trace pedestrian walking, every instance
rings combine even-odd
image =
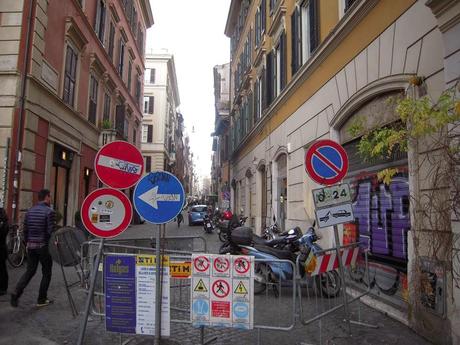
[[[6,241],[7,234],[9,230],[8,218],[6,212],[3,207],[0,207],[0,296],[7,294],[8,284],[8,274],[6,265],[7,255],[8,257]]]
[[[26,243],[28,256],[26,272],[22,276],[19,281],[14,292],[11,296],[11,304],[14,308],[18,306],[18,301],[24,290],[36,272],[38,267],[39,262],[42,267],[42,275],[37,302],[37,307],[49,305],[52,301],[48,299],[47,293],[51,279],[52,271],[52,259],[48,249],[49,239],[56,226],[55,213],[51,206],[51,198],[50,191],[46,189],[42,189],[38,194],[38,203],[34,206],[30,208],[25,217],[23,230]]]
[[[176,217],[178,226],[179,228],[182,221],[183,223],[183,218],[182,211],[177,215],[177,219]]]

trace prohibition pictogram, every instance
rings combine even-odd
[[[207,257],[203,256],[199,256],[194,259],[194,266],[196,270],[200,272],[204,272],[207,271],[210,265],[209,259]]]
[[[248,291],[242,281],[241,280],[234,291],[234,293],[239,294],[247,294],[248,292]]]
[[[244,274],[248,272],[250,268],[250,264],[249,260],[243,257],[239,257],[241,258],[237,258],[234,262],[234,267],[237,273],[242,274]]]
[[[219,298],[224,298],[228,295],[230,291],[230,287],[227,281],[221,279],[215,281],[212,286],[212,290],[215,296]]]
[[[216,257],[213,264],[214,265],[214,269],[220,273],[224,273],[225,272],[229,269],[230,265],[228,258]]]

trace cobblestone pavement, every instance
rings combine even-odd
[[[424,345],[429,343],[404,325],[393,319],[360,303],[354,302],[351,308],[352,319],[361,321],[378,326],[377,329],[354,325],[350,326],[353,336],[349,337],[347,324],[343,322],[343,313],[340,309],[332,315],[306,326],[301,326],[298,321],[290,331],[255,330],[247,331],[219,328],[205,328],[204,333],[204,340],[217,338],[212,344],[265,344],[269,345],[292,344],[298,345],[317,344],[411,344]],[[36,345],[75,344],[78,336],[86,295],[77,285],[71,291],[81,315],[76,318],[72,318],[65,290],[60,268],[56,263],[53,267],[53,277],[48,296],[55,299],[54,304],[40,309],[34,307],[40,279],[40,271],[34,278],[19,301],[19,308],[12,308],[9,304],[9,296],[0,296],[0,345]],[[255,323],[288,327],[292,323],[292,289],[284,286],[280,298],[276,299],[271,291],[255,298]],[[162,341],[162,345],[183,345],[200,344],[201,335],[199,330],[186,323],[190,314],[173,312],[171,318],[180,318],[185,323],[171,323],[171,337]],[[103,318],[91,316],[87,328],[85,344],[92,345],[126,343],[129,337],[106,332]],[[175,224],[167,224],[167,236],[201,236],[206,239],[208,251],[216,253],[220,245],[217,234],[205,234],[201,226],[191,227],[182,224],[180,228]],[[144,224],[130,227],[120,238],[148,238],[156,235],[156,226]],[[10,270],[10,290],[14,287],[25,267]],[[136,337],[128,344],[153,344],[152,338]],[[79,281],[74,268],[65,268],[66,274],[71,282]],[[313,307],[312,301],[304,301],[303,307],[306,312]],[[178,303],[177,295],[172,294],[172,303]],[[187,307],[188,299],[182,298],[183,306]],[[182,293],[187,297],[189,287]],[[337,302],[332,300],[328,304]]]

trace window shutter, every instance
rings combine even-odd
[[[112,23],[110,23],[109,41],[108,44],[108,53],[111,61],[113,61],[114,43],[115,45],[114,39],[115,41],[115,29]]]
[[[151,172],[151,158],[150,156],[147,156],[145,157],[146,163],[145,165],[147,166],[145,168],[146,172]]]
[[[262,71],[261,83],[262,97],[262,105],[260,117],[262,117],[262,114],[265,109],[266,109],[267,105],[267,80],[265,67]]]
[[[281,35],[280,40],[280,55],[281,53],[280,60],[280,67],[281,71],[279,72],[280,74],[280,91],[284,89],[287,80],[286,75],[286,34],[284,31]]]
[[[148,110],[149,114],[153,114],[154,112],[154,98],[153,96],[149,96],[149,108]]]
[[[89,105],[89,115],[88,119],[91,123],[95,124],[96,120],[96,103],[92,100],[90,100]]]
[[[254,100],[253,93],[250,93],[248,99],[248,113],[249,111],[248,118],[249,122],[248,131],[248,133],[253,126],[255,122],[254,119],[254,103],[253,98]]]
[[[152,143],[153,141],[153,125],[148,125],[147,128],[148,126],[147,137],[147,141],[148,143]]]
[[[273,70],[273,65],[272,67],[273,61],[273,53],[271,52],[267,54],[266,77],[266,105],[267,107],[271,104],[273,92]]]
[[[312,0],[309,4],[309,8],[310,30],[310,53],[311,53],[317,48],[318,44],[318,32],[319,26],[317,14],[317,2],[316,0]]]
[[[100,15],[99,32],[98,36],[102,43],[104,39],[105,29],[105,25],[106,9],[104,3],[103,5],[102,3],[103,7],[100,6],[100,11],[101,11]],[[100,1],[97,2],[100,3]]]
[[[116,129],[119,135],[123,135],[124,133],[125,112],[125,107],[122,103],[122,105],[117,105],[116,108]]]
[[[100,21],[101,17],[101,15],[100,17],[101,9],[101,4],[100,0],[97,0],[97,7],[95,20],[94,25],[94,30],[96,33],[99,38]]]
[[[261,17],[261,30],[264,31],[265,31],[266,27],[266,0],[262,0],[261,7],[262,12]]]
[[[150,83],[153,84],[155,83],[155,69],[150,69]]]
[[[291,63],[292,75],[293,75],[298,71],[299,67],[299,61],[300,63],[299,54],[300,51],[299,40],[300,33],[299,28],[299,10],[300,9],[296,8],[291,17],[291,32],[292,54],[292,58]]]

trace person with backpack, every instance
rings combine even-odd
[[[7,256],[8,256],[6,241],[7,234],[9,230],[9,226],[8,219],[6,212],[3,207],[0,207],[0,296],[7,294],[8,284],[8,273],[6,265]]]

